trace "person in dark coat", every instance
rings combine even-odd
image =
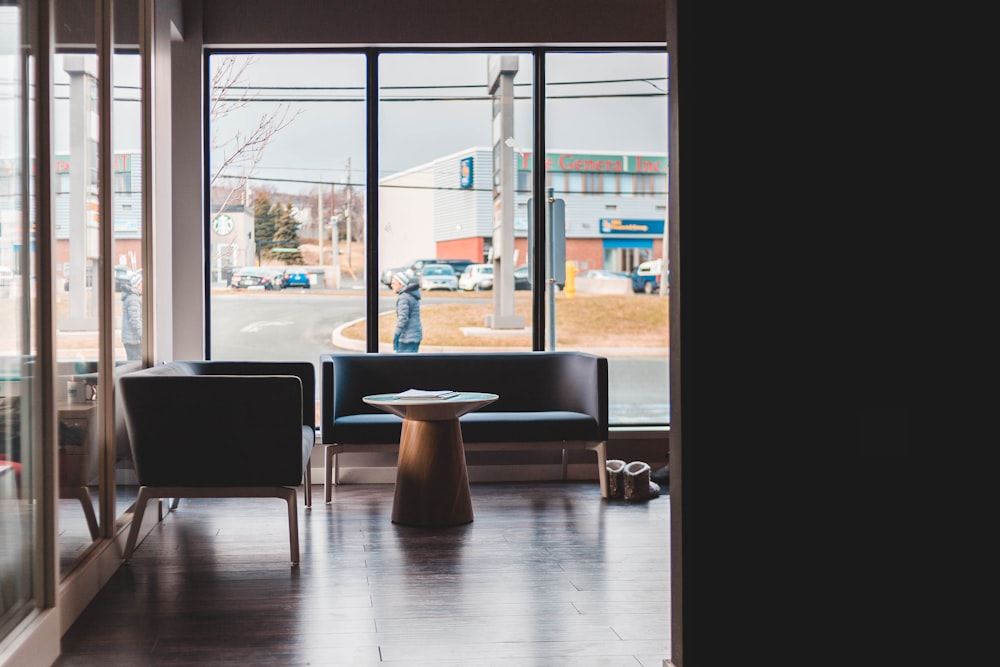
[[[420,316],[420,300],[419,283],[410,279],[407,274],[399,272],[394,274],[391,281],[391,287],[397,295],[396,306],[396,323],[393,341],[393,348],[395,352],[417,352],[422,338],[422,326]]]

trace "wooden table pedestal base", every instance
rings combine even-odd
[[[422,421],[403,419],[392,515],[392,523],[419,526],[443,526],[465,524],[473,521],[473,511],[464,448],[459,421],[455,419],[439,421]]]

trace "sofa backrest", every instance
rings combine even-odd
[[[552,411],[564,410],[587,413],[596,417],[602,426],[607,425],[607,358],[581,352],[536,351],[532,352],[384,354],[366,353],[327,354],[321,357],[322,375],[322,427],[331,430],[334,420],[341,415],[379,413],[383,411],[363,403],[362,397],[373,394],[400,392],[412,388],[498,393],[499,399],[487,407],[489,411],[509,412]]]

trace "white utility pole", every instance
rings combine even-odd
[[[317,184],[317,214],[316,218],[318,230],[318,239],[319,259],[318,263],[321,267],[324,263],[323,255],[324,253],[324,236],[323,229],[324,227],[322,182]]]
[[[513,137],[513,79],[519,68],[517,55],[489,56],[488,63],[488,83],[493,100],[494,112],[492,126],[493,158],[493,214],[492,258],[494,269],[494,313],[486,316],[486,326],[495,329],[523,329],[525,324],[524,318],[514,313],[514,209],[514,152],[507,144],[507,139]]]
[[[352,238],[352,221],[351,210],[352,206],[351,173],[351,158],[347,157],[347,174],[345,198],[346,240],[347,266],[352,268],[352,250],[351,246]]]

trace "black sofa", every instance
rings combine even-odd
[[[147,501],[154,498],[217,497],[277,497],[287,501],[291,560],[296,565],[299,559],[295,486],[304,482],[306,508],[311,506],[310,457],[315,441],[315,367],[308,362],[175,361],[123,375],[116,380],[139,486],[132,523],[123,558],[130,559]]]
[[[562,478],[566,478],[567,449],[593,449],[596,453],[602,497],[606,497],[606,443],[608,436],[608,365],[605,357],[573,351],[533,351],[529,352],[380,354],[370,353],[325,354],[321,356],[321,442],[325,447],[325,502],[331,502],[333,484],[339,483],[338,453],[398,449],[403,419],[362,402],[365,395],[398,392],[413,388],[497,393],[499,399],[484,409],[465,414],[459,419],[466,450],[509,450],[562,449]]]

